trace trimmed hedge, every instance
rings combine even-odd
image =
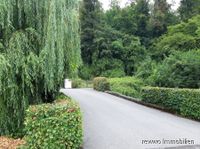
[[[149,87],[144,87],[142,90],[142,101],[144,101],[146,103],[154,104],[159,106],[169,111],[174,113],[179,114],[186,117],[198,120],[200,120],[200,90],[198,89],[183,89],[169,88]]]
[[[66,96],[60,96],[59,100],[57,100],[57,102],[53,104],[47,104],[32,106],[26,111],[25,126],[25,130],[26,134],[25,138],[26,142],[26,145],[21,148],[33,149],[37,149],[46,148],[52,149],[56,148],[63,149],[76,149],[80,148],[83,142],[82,118],[82,117],[79,106],[76,103],[69,99],[66,99]]]
[[[136,98],[142,97],[141,96],[141,87],[145,84],[140,79],[133,77],[125,77],[121,78],[110,78],[109,81],[110,85],[110,89],[111,91],[119,93],[124,95],[129,96]]]
[[[93,88],[98,91],[105,91],[110,90],[110,85],[107,79],[108,78],[102,77],[97,77],[93,79]]]

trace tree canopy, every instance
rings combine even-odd
[[[83,45],[92,49],[89,54],[84,50],[82,50],[84,57],[91,57],[91,63],[85,62],[79,71],[80,77],[89,79],[95,76],[117,77],[130,76],[136,75],[145,81],[147,84],[152,85],[166,87],[183,87],[198,88],[199,86],[195,82],[199,74],[198,60],[193,63],[189,60],[194,58],[197,59],[199,55],[198,49],[200,49],[199,40],[200,42],[199,5],[200,7],[199,0],[181,0],[180,6],[177,10],[173,10],[171,4],[169,4],[167,0],[154,0],[153,2],[148,0],[136,0],[132,1],[127,5],[125,7],[121,8],[118,0],[112,0],[110,4],[110,9],[104,12],[99,5],[92,10],[94,12],[98,12],[98,16],[94,17],[88,15],[87,18],[94,21],[98,18],[98,27],[92,28],[93,30],[94,36],[92,44],[87,44],[85,41]],[[86,27],[90,25],[83,17],[81,21]],[[88,33],[83,29],[82,36],[85,37]],[[188,82],[180,78],[186,78],[189,77]],[[193,72],[195,72],[194,76],[188,74]],[[86,0],[82,3],[90,2]],[[171,63],[175,63],[173,67]]]

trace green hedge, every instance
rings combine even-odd
[[[168,88],[148,87],[144,87],[142,90],[142,100],[147,103],[154,104],[159,106],[174,113],[176,113],[186,117],[198,120],[200,120],[200,90],[198,89],[184,89]]]
[[[98,91],[105,91],[110,90],[110,85],[107,79],[108,78],[102,77],[97,77],[93,79],[93,88]]]
[[[64,96],[60,96],[60,98],[61,99],[57,100],[57,103],[51,104],[47,104],[32,106],[26,111],[25,126],[26,137],[25,135],[26,145],[22,148],[33,149],[43,149],[41,148],[48,149],[46,148],[51,149],[57,148],[62,149],[76,149],[80,148],[83,142],[82,118],[82,117],[79,106],[75,103],[69,99],[66,100]]]
[[[73,79],[72,82],[72,88],[82,88],[86,86],[86,82],[84,80],[80,79]]]
[[[121,78],[110,78],[109,80],[110,86],[110,90],[114,92],[115,92],[128,96],[135,97],[139,98],[141,94],[140,95],[141,87],[145,84],[143,84],[142,80],[139,79],[134,77],[125,77]]]

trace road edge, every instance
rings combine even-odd
[[[196,122],[200,122],[200,121],[193,119],[187,118],[178,114],[175,113],[171,111],[157,105],[152,104],[148,103],[146,103],[142,101],[139,99],[124,95],[116,92],[110,91],[105,91],[105,93],[118,97],[122,98],[124,99],[135,103],[141,105],[154,109],[156,109],[162,112],[165,112],[172,115],[182,118],[189,120],[191,120]]]

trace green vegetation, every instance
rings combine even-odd
[[[72,88],[80,88],[85,87],[86,83],[84,80],[80,79],[73,79],[72,82]]]
[[[199,14],[200,12],[200,1],[198,0],[181,0],[181,4],[178,11],[179,11],[181,19],[185,21],[187,21],[187,19],[189,19],[194,16]]]
[[[53,147],[68,148],[76,148],[80,147],[82,134],[82,130],[77,128],[80,126],[80,112],[78,107],[69,100],[64,105],[58,104],[42,104],[53,102],[65,78],[72,78],[72,88],[88,87],[88,80],[94,79],[94,89],[101,91],[109,90],[133,97],[142,98],[141,89],[144,85],[164,88],[143,88],[143,99],[145,102],[155,104],[181,115],[191,118],[199,120],[200,111],[199,102],[200,97],[199,93],[200,83],[200,0],[181,0],[178,10],[173,10],[170,4],[165,0],[153,0],[153,2],[148,0],[131,0],[125,7],[121,8],[118,0],[111,0],[110,10],[103,11],[101,3],[97,0],[1,0],[0,9],[0,135],[7,135],[23,137],[23,132],[25,112],[30,105],[39,105],[37,106],[31,106],[26,113],[27,147],[40,148],[36,145],[40,144],[46,148],[50,145]]]
[[[70,77],[75,75],[81,62],[80,52],[79,21],[79,16],[78,12],[79,4],[79,0],[47,0],[43,1],[39,0],[28,0],[24,1],[20,0],[1,0],[0,9],[0,135],[19,135],[23,127],[24,113],[30,104],[36,104],[44,102],[51,102],[57,93],[66,76]]]
[[[200,96],[200,90],[198,89],[184,89],[168,88],[150,87],[146,87],[142,89],[142,101],[153,104],[157,105],[167,110],[193,119],[200,120]]]
[[[124,95],[129,96],[136,98],[140,98],[141,96],[141,87],[143,87],[144,86],[143,81],[137,78],[131,77],[126,77],[122,78],[113,78],[109,79],[110,86],[110,90],[114,92],[120,93]]]
[[[93,84],[93,88],[98,91],[105,91],[110,90],[110,85],[107,78],[103,77],[96,77],[95,79],[94,77]]]
[[[151,85],[155,86],[168,87],[190,88],[200,88],[200,50],[190,50],[192,51],[184,52],[176,52],[167,58],[160,64],[154,69],[151,75],[148,79]]]
[[[72,88],[92,88],[93,84],[92,86],[92,81],[87,80],[83,80],[79,78],[75,79],[72,79]]]
[[[43,148],[47,149],[48,148],[71,149],[76,149],[80,148],[83,142],[82,118],[82,117],[79,106],[74,102],[70,99],[69,99],[65,96],[60,96],[54,104],[45,104],[33,106],[29,107],[30,108],[26,111],[25,126],[25,133],[26,131],[25,139],[26,143],[24,147],[22,148],[32,149],[39,148]]]
[[[82,5],[81,17],[82,29],[81,33],[82,43],[82,53],[83,64],[79,70],[79,76],[84,79],[91,79],[97,76],[102,76],[107,78],[110,85],[110,90],[121,94],[137,98],[141,100],[142,96],[141,91],[141,87],[147,86],[160,87],[164,87],[157,89],[152,88],[152,93],[148,90],[143,90],[145,98],[148,102],[167,108],[171,111],[197,120],[200,110],[197,99],[200,97],[195,90],[183,89],[185,88],[196,89],[200,89],[200,12],[200,0],[181,0],[178,10],[173,10],[170,4],[165,0],[153,0],[153,2],[148,0],[140,0],[130,1],[127,6],[121,8],[118,0],[111,0],[110,9],[104,12],[98,0],[83,0]],[[101,87],[97,90],[105,91]],[[164,89],[166,88],[175,88],[173,89]]]

